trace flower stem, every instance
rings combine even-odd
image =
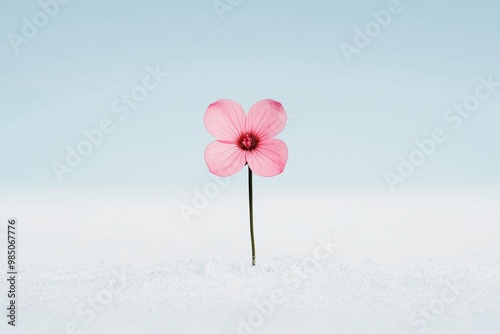
[[[253,227],[253,199],[252,178],[252,172],[249,166],[248,167],[248,174],[249,194],[249,203],[250,223],[251,244],[252,248],[252,266],[255,266],[255,245]]]

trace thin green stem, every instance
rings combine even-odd
[[[252,172],[249,166],[248,167],[248,173],[249,193],[249,203],[250,223],[251,244],[252,248],[252,266],[255,266],[255,243],[254,239],[253,222],[253,199],[252,178]]]

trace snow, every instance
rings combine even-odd
[[[361,333],[365,334],[440,333],[498,333],[500,326],[500,247],[498,242],[500,210],[496,196],[402,196],[398,197],[327,195],[314,198],[256,198],[255,217],[257,249],[257,266],[252,268],[245,196],[221,196],[213,200],[189,225],[183,220],[177,209],[184,199],[163,198],[145,199],[107,199],[45,198],[26,203],[14,197],[2,201],[1,211],[9,214],[18,212],[20,259],[18,327],[1,332],[58,334],[63,333],[288,333]],[[2,281],[0,287],[4,292],[7,286]]]

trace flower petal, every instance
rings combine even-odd
[[[277,175],[283,172],[288,158],[288,150],[286,144],[281,140],[273,138],[269,138],[262,141],[260,141],[256,149],[246,152],[246,159],[252,171],[259,176],[269,177]]]
[[[260,138],[271,138],[281,132],[286,124],[287,120],[286,112],[281,103],[270,99],[266,99],[258,102],[253,105],[249,111],[247,118],[245,127],[247,132],[251,132]]]
[[[244,130],[245,120],[246,116],[243,107],[236,101],[222,99],[211,104],[207,109],[204,118],[205,125],[209,133],[219,140],[224,141],[229,141],[234,142]]]
[[[241,170],[246,163],[245,156],[245,151],[241,150],[238,146],[232,143],[226,143],[219,141],[214,141],[207,146],[205,150],[205,160],[210,171],[214,174],[220,176],[229,176],[234,174]]]

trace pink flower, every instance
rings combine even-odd
[[[209,106],[205,114],[204,121],[207,129],[217,140],[209,144],[205,151],[205,159],[209,169],[214,174],[220,176],[228,176],[239,172],[247,163],[252,171],[258,175],[268,177],[277,175],[284,171],[288,156],[288,150],[286,144],[282,141],[273,137],[282,131],[286,123],[287,116],[285,110],[279,102],[269,99],[256,102],[250,109],[247,116],[242,106],[238,102],[230,100],[219,100]]]

